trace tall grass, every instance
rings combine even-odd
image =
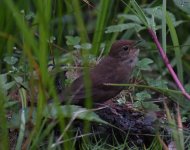
[[[25,134],[25,125],[24,121],[20,127],[20,132],[18,140],[16,149],[21,149],[21,147],[34,149],[38,148],[40,144],[50,133],[55,124],[49,125],[46,130],[47,119],[44,118],[43,111],[47,105],[47,99],[46,92],[48,91],[50,95],[54,97],[56,105],[58,101],[56,94],[54,86],[53,79],[48,72],[48,67],[50,52],[49,42],[48,42],[53,34],[52,31],[53,31],[52,27],[58,26],[57,35],[57,43],[63,45],[62,42],[65,43],[65,39],[62,34],[67,35],[68,31],[64,30],[63,26],[62,21],[66,21],[67,23],[64,22],[69,29],[73,26],[72,23],[67,20],[62,20],[66,14],[72,13],[69,17],[70,19],[74,19],[76,22],[74,31],[80,36],[82,43],[89,42],[88,31],[86,27],[84,18],[81,6],[85,4],[78,0],[74,2],[68,1],[63,2],[59,0],[53,3],[51,0],[31,2],[33,1],[26,2],[21,0],[18,2],[13,2],[12,0],[8,0],[3,2],[3,6],[1,10],[1,17],[4,22],[1,23],[2,28],[1,33],[1,48],[7,50],[5,49],[9,48],[11,52],[15,44],[19,46],[22,51],[23,59],[19,61],[24,61],[28,62],[30,72],[35,71],[39,82],[35,85],[35,76],[31,76],[30,80],[29,82],[31,86],[28,90],[33,91],[38,90],[38,97],[33,96],[32,100],[33,99],[37,98],[37,104],[35,118],[35,125],[28,137],[26,141],[23,141],[23,137]],[[102,32],[95,32],[94,38],[94,42],[99,45],[101,44],[103,34],[103,30],[105,30],[106,20],[107,11],[110,5],[109,1],[102,1],[100,5],[99,21],[97,21],[95,28]],[[64,117],[61,113],[58,106],[56,108],[60,114],[58,116],[58,123],[62,133],[65,129],[65,124]],[[6,129],[6,132],[2,133],[2,145],[5,145],[4,149],[8,149],[8,133]],[[7,128],[7,124],[5,120],[5,111],[4,107],[1,109],[2,121],[5,124],[1,124],[2,130]],[[88,51],[83,50],[84,60],[84,65],[88,63],[88,59],[86,59],[89,55]],[[27,118],[26,117],[25,107],[29,108],[28,106],[23,106],[22,111],[21,117],[23,121]],[[35,16],[29,22],[26,18],[26,16],[33,12]],[[71,148],[69,142],[64,142],[64,148],[67,149]],[[88,78],[88,69],[84,70],[85,78]],[[86,90],[90,89],[89,86],[88,80],[84,80],[86,81]],[[64,139],[68,139],[69,137],[68,133],[64,133]],[[94,49],[92,53],[97,53],[99,46]],[[52,21],[58,19],[57,23]],[[3,24],[9,25],[4,27]],[[9,43],[8,47],[4,46]],[[37,93],[30,92],[34,95]],[[4,50],[1,54],[5,54]],[[105,14],[102,17],[102,12]],[[16,35],[14,29],[16,29]],[[3,99],[2,102],[2,106],[3,106]],[[66,11],[64,10],[66,7]],[[9,37],[13,37],[12,39]],[[53,142],[52,140],[49,141]]]
[[[92,49],[89,50],[83,49],[81,51],[83,66],[89,66],[89,59],[91,54],[98,56],[100,53],[100,47],[101,43],[106,43],[105,49],[105,53],[108,52],[112,42],[122,37],[124,33],[114,32],[116,33],[105,34],[106,27],[112,24],[124,24],[126,20],[122,18],[117,18],[117,13],[122,13],[126,14],[130,12],[130,4],[127,8],[119,1],[101,0],[90,6],[85,1],[77,0],[73,1],[67,0],[64,1],[60,0],[30,1],[20,0],[16,1],[10,0],[4,0],[0,2],[0,58],[2,63],[0,65],[0,74],[7,73],[14,78],[19,76],[23,78],[23,83],[16,82],[14,88],[19,87],[20,100],[22,105],[20,109],[17,113],[21,119],[19,126],[18,138],[15,145],[16,149],[37,149],[41,148],[56,149],[71,149],[75,143],[72,139],[75,135],[67,131],[72,126],[67,122],[71,121],[63,115],[56,92],[54,82],[54,78],[48,71],[48,65],[53,58],[65,58],[66,54],[71,52],[73,48],[66,45],[66,40],[65,35],[80,36],[80,44],[88,43],[92,43]],[[9,98],[5,90],[5,85],[1,84],[4,81],[0,81],[0,149],[10,149],[9,136],[9,123],[7,117],[8,112],[14,110],[14,107],[5,107]],[[163,1],[163,10],[162,31],[163,48],[167,47],[167,43],[166,24],[169,28],[169,32],[174,46],[179,46],[180,37],[178,37],[177,31],[166,10],[166,1]],[[186,61],[186,69],[182,63],[182,54],[179,48],[174,47],[175,55],[174,61],[176,63],[178,75],[181,81],[185,83],[183,72],[188,73],[190,66]],[[17,67],[22,66],[26,67],[28,71],[19,72],[18,70],[12,73],[13,67],[2,60],[7,56],[15,56],[14,47],[19,50],[19,59]],[[54,109],[57,114],[57,118],[53,121],[49,121],[51,117],[44,115],[44,110],[51,111],[47,108],[48,104],[47,100],[50,96],[53,100]],[[83,71],[84,75],[84,80],[86,91],[86,96],[90,97],[91,93],[90,89],[91,85],[89,78],[89,67],[84,67]],[[54,44],[60,47],[64,47],[64,52],[57,48],[52,46],[50,41],[52,37],[56,37]],[[180,144],[184,147],[183,138],[183,133],[174,133],[175,138],[179,135]],[[176,93],[169,90],[161,89],[162,90],[177,101],[179,101],[172,94]],[[91,98],[86,100],[86,106],[90,108],[92,104]],[[56,133],[52,130],[57,127],[62,136],[57,137]],[[30,92],[31,107],[27,105],[27,100]],[[28,131],[28,120],[33,126]],[[35,99],[38,99],[35,108]],[[89,20],[88,13],[92,16]],[[93,34],[88,34],[91,29]],[[145,38],[149,39],[149,36],[145,35]],[[57,141],[63,143],[63,145],[59,144]],[[34,92],[38,90],[38,95]],[[31,15],[30,19],[26,18]],[[187,53],[186,49],[183,54]],[[147,52],[143,53],[148,56]],[[146,86],[138,86],[143,88]],[[136,36],[133,32],[134,38]],[[173,120],[167,119],[172,122]],[[144,5],[148,7],[149,5]]]

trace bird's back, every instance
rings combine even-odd
[[[99,102],[107,100],[117,95],[124,87],[118,86],[111,86],[105,84],[107,83],[115,83],[119,84],[123,83],[127,83],[128,80],[130,76],[129,73],[132,72],[126,69],[128,68],[123,67],[121,63],[117,60],[109,56],[105,57],[107,58],[102,59],[98,65],[91,70],[90,71],[91,97],[92,97],[94,102]],[[76,104],[80,104],[84,103],[85,97],[85,91],[83,75],[82,75],[74,81],[72,85],[72,96],[73,94],[72,101]]]

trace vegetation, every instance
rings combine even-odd
[[[129,1],[125,0],[101,0],[97,1],[93,0],[27,0],[1,0],[0,5],[0,55],[1,59],[0,70],[0,149],[77,149],[77,146],[81,149],[163,149],[173,146],[177,149],[189,149],[190,145],[189,140],[189,109],[190,103],[188,99],[180,89],[178,83],[173,80],[172,73],[168,71],[151,35],[148,29],[155,33],[170,62],[185,90],[190,94],[190,53],[189,48],[190,38],[189,33],[190,11],[190,2],[182,0],[163,1],[159,0],[150,1],[144,0],[137,3],[133,0]],[[148,145],[144,143],[137,145],[135,141],[129,141],[131,135],[125,132],[124,140],[120,141],[114,133],[112,134],[114,142],[110,143],[106,138],[102,139],[90,130],[90,123],[95,122],[109,126],[117,129],[118,127],[104,120],[90,108],[92,101],[86,101],[86,108],[82,108],[78,106],[61,105],[60,100],[57,93],[70,85],[73,80],[78,76],[78,72],[83,71],[85,75],[85,81],[88,81],[88,77],[90,67],[96,64],[103,56],[108,54],[111,44],[117,39],[122,39],[141,40],[141,49],[138,64],[132,76],[133,79],[130,84],[121,85],[128,87],[127,91],[119,95],[119,98],[113,99],[122,105],[130,103],[134,111],[141,112],[145,115],[156,116],[156,119],[163,130],[156,132],[151,137],[151,141]],[[84,132],[80,134],[76,131],[75,122],[76,119],[80,119],[83,125]],[[87,88],[89,82],[85,82]],[[111,86],[122,86],[115,84]],[[158,118],[159,113],[162,117]]]

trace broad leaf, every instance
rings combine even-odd
[[[143,92],[136,93],[136,100],[141,101],[142,101],[146,99],[150,99],[151,97],[151,95],[146,91],[141,91]]]
[[[148,79],[149,78],[146,79],[149,85],[153,87],[156,87],[166,89],[168,88],[167,85],[168,82],[164,80],[160,80]]]
[[[143,59],[139,61],[138,60],[137,67],[141,70],[151,70],[150,64],[154,63],[152,62],[154,61],[148,58],[145,58]]]
[[[190,1],[188,0],[173,0],[174,3],[178,8],[187,13],[190,15]]]
[[[125,31],[123,30],[132,29],[130,28],[134,29],[134,27],[137,31],[138,30],[142,27],[138,24],[134,23],[128,23],[126,24],[122,24],[114,25],[107,27],[107,31],[106,29],[105,33],[120,32]]]
[[[6,63],[10,65],[14,65],[16,62],[17,64],[18,58],[12,56],[8,56],[3,59]]]
[[[64,117],[70,118],[74,117],[80,119],[91,121],[94,121],[102,123],[107,123],[103,120],[94,112],[85,108],[79,107],[81,106],[71,105],[58,106],[52,105],[54,104],[48,106],[44,113],[45,113],[44,115],[51,117],[49,118],[54,118],[54,119],[58,118],[58,114],[57,109],[61,109],[61,112]],[[60,108],[57,108],[58,107]]]
[[[73,46],[78,45],[80,41],[80,37],[76,36],[77,37],[70,36],[66,36],[67,41],[66,42],[67,45],[72,45]]]

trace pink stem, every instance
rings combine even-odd
[[[190,100],[190,96],[186,91],[178,78],[171,65],[166,55],[166,54],[161,46],[155,33],[152,29],[148,28],[148,31],[150,35],[151,35],[153,40],[155,43],[161,55],[163,60],[171,75],[176,83],[178,87],[181,91],[184,96],[189,100]]]

